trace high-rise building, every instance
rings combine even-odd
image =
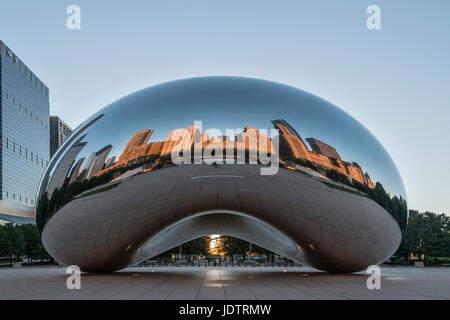
[[[307,148],[305,143],[302,138],[294,128],[284,120],[280,119],[271,121],[275,128],[279,130],[280,140],[280,153],[281,155],[305,160],[309,160],[309,151]]]
[[[94,174],[96,174],[104,169],[105,162],[109,154],[113,148],[114,147],[110,144],[96,152],[91,165],[90,166],[86,176],[86,179],[90,179],[96,175]]]
[[[138,132],[134,134],[128,142],[122,153],[118,159],[118,163],[121,164],[127,163],[129,161],[137,158],[146,154],[148,150],[149,146],[147,143],[150,137],[154,130],[149,129],[145,129]]]
[[[175,151],[176,152],[181,152],[185,150],[192,149],[195,143],[195,137],[200,134],[198,126],[192,126],[186,129],[180,129],[174,130],[170,132],[168,138],[165,143],[163,149],[162,147],[161,155],[165,155],[170,154]]]
[[[70,135],[73,131],[63,120],[56,116],[51,116],[50,119],[50,157],[52,157],[57,150]]]
[[[49,185],[49,195],[51,195],[56,188],[60,188],[65,184],[68,173],[74,162],[79,153],[83,150],[87,143],[80,141],[87,135],[84,135],[76,141],[69,149],[61,160],[60,166],[54,171],[52,180]]]
[[[354,162],[350,163],[351,162],[344,162],[344,164],[347,170],[348,174],[352,181],[356,180],[358,182],[362,184],[364,184],[366,183],[362,169],[358,163]]]
[[[0,219],[21,223],[25,221],[33,221],[35,198],[40,179],[48,163],[50,154],[49,131],[49,89],[16,55],[10,48],[0,41],[0,108],[1,112],[0,129],[1,140],[0,157]]]
[[[325,156],[331,158],[337,159],[341,161],[343,161],[342,160],[335,148],[317,139],[311,137],[306,139],[313,151],[317,153]]]
[[[239,149],[251,150],[255,152],[264,153],[274,153],[275,150],[270,139],[267,135],[260,132],[257,128],[253,127],[245,127],[245,129],[243,132],[236,134],[237,145]]]

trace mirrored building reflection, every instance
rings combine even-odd
[[[77,128],[52,161],[41,183],[36,221],[46,247],[57,260],[82,266],[87,271],[112,271],[151,257],[179,244],[203,235],[226,234],[243,238],[296,261],[312,265],[323,270],[350,272],[384,261],[396,250],[407,223],[407,203],[402,181],[391,159],[379,142],[357,121],[335,106],[301,90],[268,81],[230,77],[211,77],[180,80],[148,88],[121,99],[105,108]],[[262,171],[269,168],[274,169],[268,174]]]

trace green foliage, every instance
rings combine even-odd
[[[193,240],[183,245],[182,246],[182,250],[189,254],[202,255],[206,255],[209,251],[210,238],[207,236],[197,239]]]
[[[201,256],[209,254],[210,244],[210,238],[207,236],[205,236],[200,238],[192,240],[181,245],[181,254],[186,255],[197,255]],[[159,256],[165,257],[169,257],[173,254],[180,254],[180,246],[177,246],[168,250]]]
[[[11,224],[7,224],[1,227],[2,231],[0,235],[1,236],[0,243],[2,243],[0,251],[3,256],[8,256],[12,260],[17,261],[22,254],[23,254],[25,250],[24,237],[23,233],[18,226],[14,226]]]
[[[223,252],[225,256],[232,256],[238,254],[245,256],[250,252],[250,242],[237,238],[229,236],[221,236],[217,241],[217,248],[219,252]],[[256,245],[252,244],[251,249],[251,253],[259,255],[272,255],[272,252]]]
[[[422,255],[424,256],[426,261],[432,261],[437,264],[440,260],[439,257],[450,257],[450,217],[444,214],[438,214],[430,212],[421,213],[414,210],[410,210],[408,226],[402,242],[396,254],[397,255],[409,260],[411,253],[418,256],[420,261]]]
[[[250,249],[250,242],[229,236],[223,236],[215,239],[216,243],[215,248],[226,256],[232,256],[236,254],[246,256]],[[193,255],[206,256],[213,253],[210,252],[210,242],[211,240],[209,236],[205,236],[188,242],[181,245],[181,253],[184,255]],[[252,244],[252,253],[259,255],[273,256],[272,252],[256,245]],[[180,246],[177,246],[161,254],[162,257],[169,257],[173,254],[180,254]]]
[[[296,158],[291,156],[283,156],[282,158],[283,160],[293,162],[304,167],[317,171],[316,165],[314,165],[311,161],[300,158]]]
[[[406,218],[408,214],[407,205],[406,200],[400,196],[400,198],[396,196],[392,197],[387,193],[382,185],[378,182],[377,182],[374,189],[369,189],[368,193],[374,201],[379,204],[388,211],[399,224],[402,231],[406,230]],[[365,191],[361,187],[360,190]],[[355,180],[354,185],[355,187]]]
[[[234,254],[238,254],[245,255],[249,250],[249,243],[246,241],[236,238],[228,236],[221,236],[220,238],[216,239],[216,243],[217,243],[216,247],[218,251],[222,252],[227,256],[233,256]]]
[[[351,193],[358,195],[363,195],[358,192],[351,189],[347,188],[337,185],[323,181],[320,181],[324,184],[332,188],[346,192]]]
[[[334,181],[338,181],[345,184],[349,184],[349,182],[346,175],[343,174],[334,169],[329,169],[331,170],[326,170],[326,172],[325,173],[328,178]]]
[[[20,261],[23,256],[27,257],[29,261],[36,259],[50,259],[50,257],[42,245],[38,232],[35,226],[31,225],[19,225],[7,224],[0,227],[0,257],[6,257],[11,261]]]

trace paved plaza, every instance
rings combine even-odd
[[[130,268],[111,274],[81,274],[81,290],[68,290],[66,286],[67,275],[64,268],[54,268],[25,267],[16,269],[10,268],[0,268],[0,299],[146,299],[193,300],[216,299],[243,300],[268,299],[320,299],[450,299],[450,268],[381,267],[381,290],[369,290],[366,285],[368,275],[362,272],[353,274],[330,274],[310,268],[300,267],[293,268],[271,267],[227,267],[219,268],[185,267]]]

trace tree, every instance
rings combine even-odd
[[[188,242],[182,245],[182,253],[189,255],[193,254],[194,255],[206,255],[209,251],[209,246],[210,240],[208,236],[204,236],[204,237],[199,238]]]
[[[5,227],[0,225],[0,257],[10,256],[9,255],[9,243],[8,243],[6,234]]]
[[[169,257],[174,254],[178,255],[180,252],[180,245],[181,247],[181,253],[185,255],[205,255],[209,253],[209,248],[210,240],[208,236],[203,236],[205,237],[198,238],[177,246],[166,251],[157,256],[160,257]]]
[[[419,212],[414,210],[410,210],[409,220],[407,229],[402,242],[399,249],[396,253],[403,256],[408,260],[411,253],[419,256],[419,261],[423,252],[422,239],[424,231],[424,227],[423,216]]]
[[[18,231],[22,232],[23,233],[24,241],[24,253],[27,257],[29,261],[31,261],[35,258],[37,258],[35,252],[38,247],[41,243],[36,227],[33,225],[23,225],[21,226],[20,226]]]
[[[24,255],[31,261],[34,259],[51,259],[51,258],[43,246],[40,239],[36,226],[32,225],[21,225],[7,224],[0,227],[0,257],[7,257],[11,260],[20,261],[20,257]]]
[[[250,249],[250,242],[237,238],[229,236],[222,236],[218,239],[218,243],[217,247],[218,251],[223,252],[227,256],[231,257],[236,254],[247,255]],[[270,256],[273,260],[273,252],[259,246],[252,244],[252,253],[260,255],[265,255]]]
[[[411,253],[418,256],[420,261],[423,255],[426,261],[429,258],[434,258],[434,262],[437,263],[437,257],[450,257],[450,231],[449,227],[450,223],[450,218],[444,214],[437,214],[430,212],[421,213],[410,209],[408,225],[402,242],[397,252],[397,254],[404,257],[408,260]]]
[[[34,249],[32,255],[35,259],[46,260],[51,260],[53,261],[52,257],[50,256],[40,241]]]
[[[19,261],[20,257],[24,252],[24,238],[22,232],[19,231],[19,227],[9,223],[2,227],[3,231],[3,236],[4,246],[2,246],[5,253],[5,255],[9,256],[11,260]]]
[[[236,254],[245,255],[246,253],[249,249],[249,243],[246,241],[236,238],[229,236],[221,236],[220,238],[216,239],[217,242],[216,247],[219,252],[224,252],[222,253],[226,256],[230,256],[231,257]]]
[[[434,213],[429,212],[425,212],[423,215],[424,220],[423,247],[424,254],[426,259],[427,257],[434,258],[434,262],[437,263],[437,257],[441,257],[445,255],[447,250],[446,245],[449,243],[446,243],[446,232],[448,235],[448,231],[446,229],[446,217],[444,214],[438,215]]]

